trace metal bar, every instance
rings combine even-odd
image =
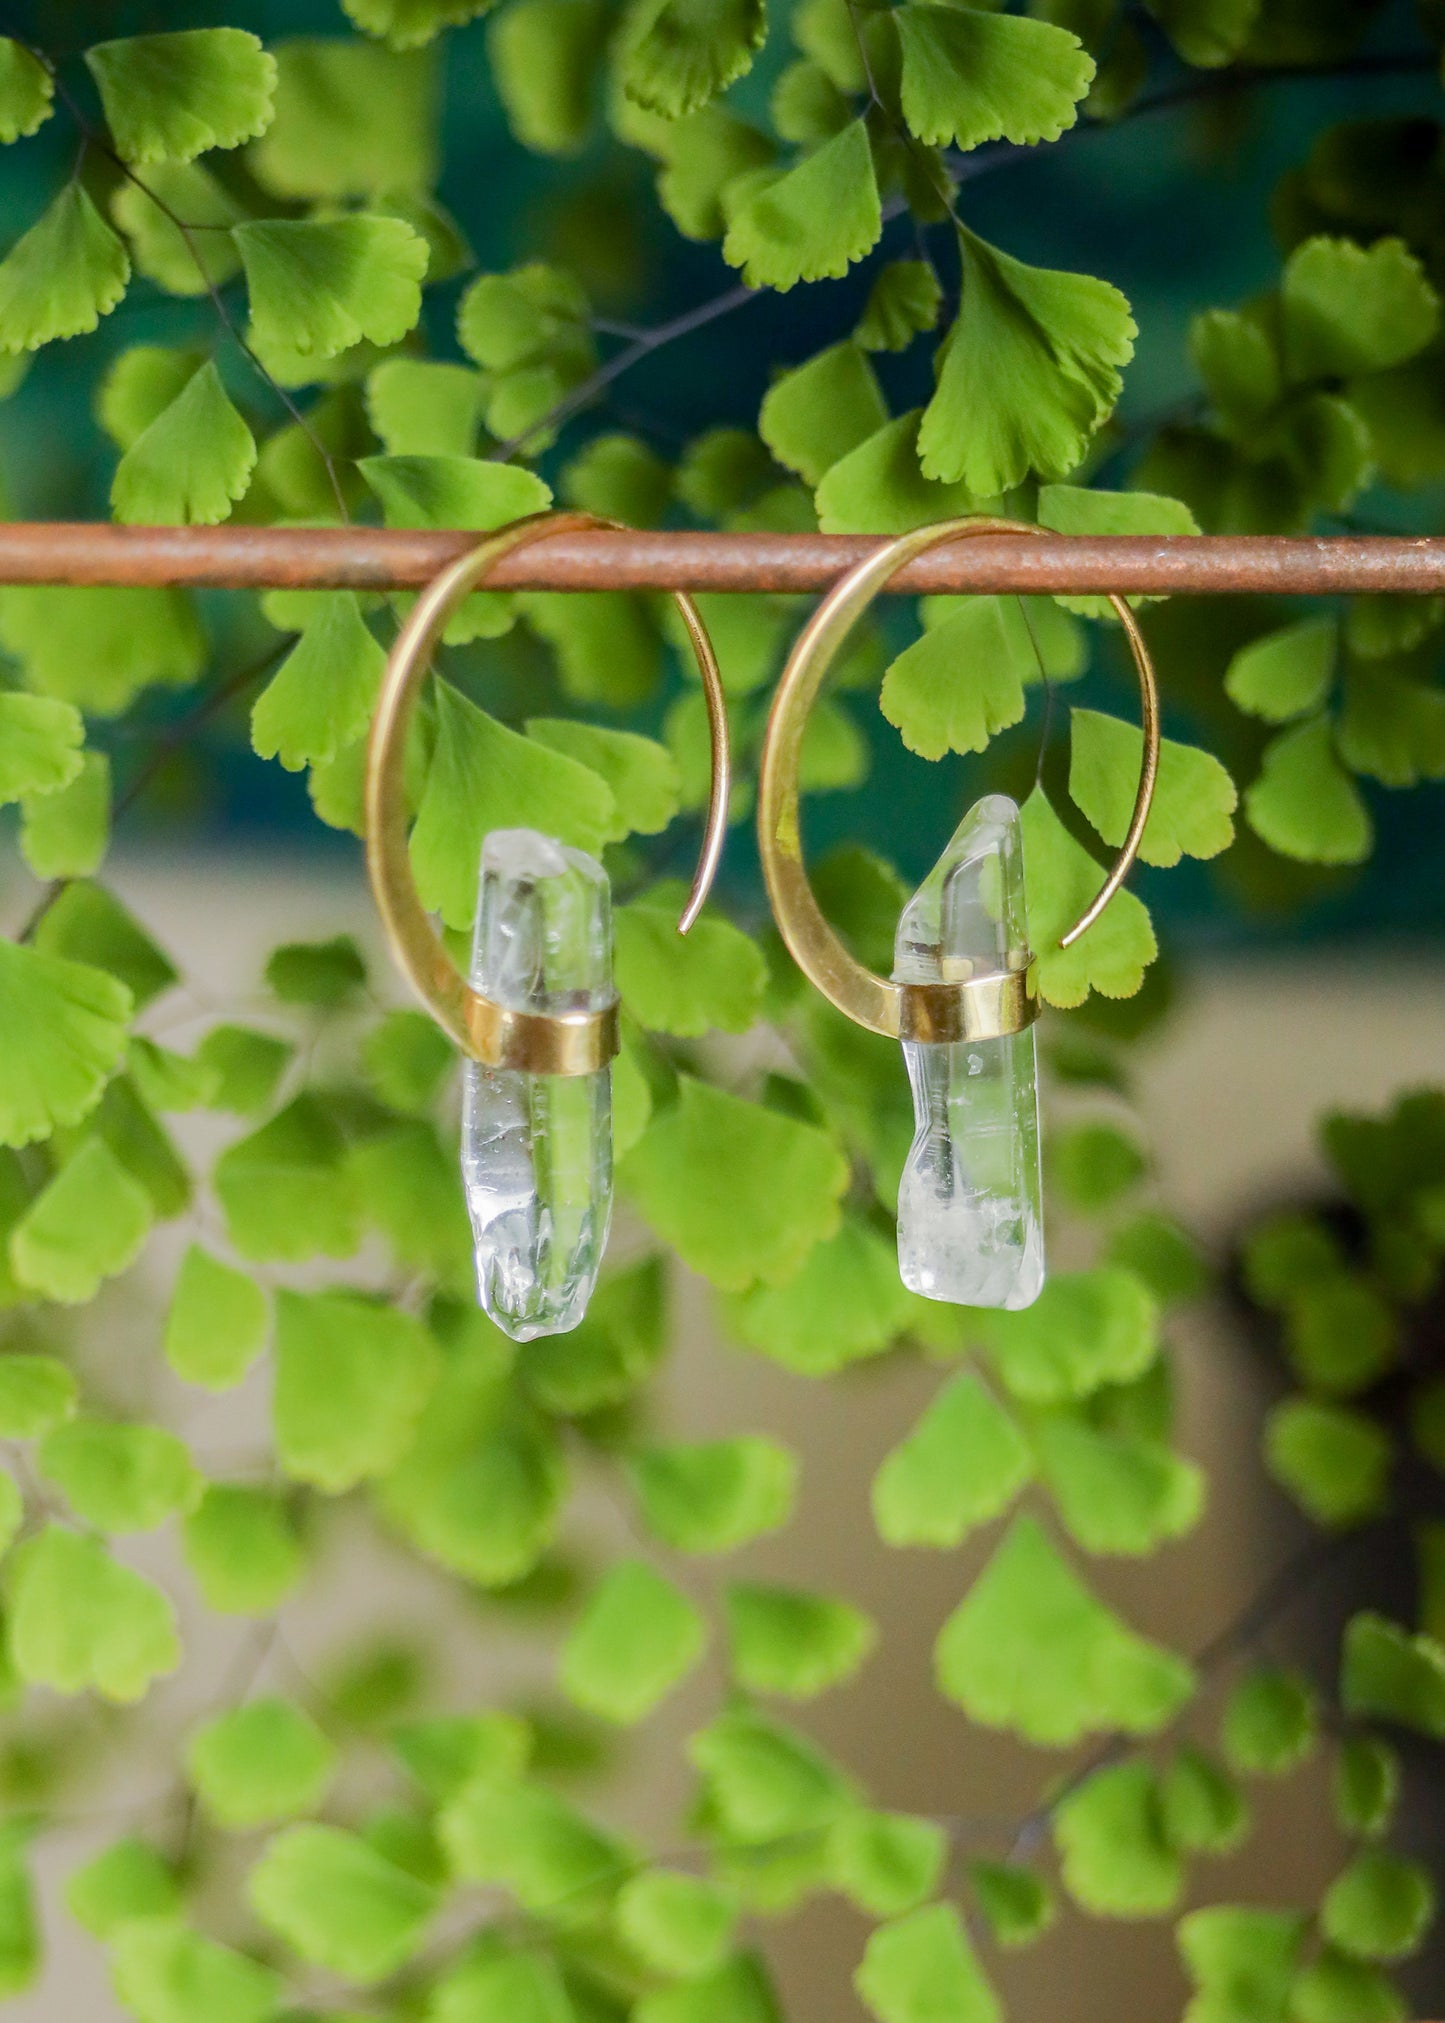
[[[906,592],[1065,592],[1165,594],[1383,592],[1445,592],[1445,539],[1394,537],[1098,537],[980,536],[922,554],[891,579],[890,590]],[[418,589],[478,541],[477,534],[350,527],[308,529],[237,526],[175,528],[42,522],[0,524],[0,584]],[[591,531],[563,533],[533,543],[498,564],[493,580],[498,589],[821,592],[880,545],[877,537],[748,533]]]

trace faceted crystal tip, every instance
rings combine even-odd
[[[930,1045],[910,1042],[903,1049],[914,1100],[916,1130],[900,1188],[898,1220],[899,1270],[909,1288],[936,1300],[986,1307],[1021,1308],[1037,1299],[1044,1276],[1035,1029],[1031,1027],[999,1039]],[[895,947],[894,979],[903,982],[956,981],[1026,963],[1027,939],[1019,810],[1006,796],[988,796],[971,810],[901,916]]]
[[[467,1063],[464,1079],[462,1163],[482,1308],[515,1341],[568,1331],[580,1322],[597,1277],[610,1221],[612,1194],[610,1068],[586,1076],[537,1075]],[[492,831],[484,841],[471,977],[474,987],[508,1009],[548,1013],[601,1009],[612,1001],[610,891],[605,871],[591,857],[532,830]]]

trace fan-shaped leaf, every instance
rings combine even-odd
[[[156,1213],[150,1194],[128,1171],[101,1135],[88,1137],[28,1207],[10,1235],[10,1264],[22,1286],[62,1304],[83,1304],[93,1298],[102,1281],[126,1269],[141,1252]]]
[[[396,357],[379,364],[367,379],[367,413],[374,432],[379,436],[388,455],[440,455],[470,458],[475,450],[484,388],[479,376],[465,366],[449,362]]]
[[[1338,1745],[1333,1772],[1333,1801],[1336,1818],[1344,1831],[1374,1838],[1387,1831],[1398,1803],[1402,1781],[1401,1762],[1396,1750],[1371,1735],[1355,1734],[1346,1736]]]
[[[27,47],[12,38],[0,38],[0,143],[8,144],[34,133],[53,110],[54,85],[51,73]]]
[[[566,1471],[557,1432],[508,1381],[507,1344],[480,1318],[469,1317],[466,1333],[449,1342],[437,1382],[404,1459],[380,1487],[380,1501],[387,1517],[418,1549],[465,1578],[486,1587],[509,1587],[531,1572],[552,1539],[566,1492]]]
[[[932,266],[924,259],[891,261],[881,268],[870,290],[864,312],[854,332],[854,342],[866,350],[902,351],[919,333],[935,328],[942,302],[942,290]]]
[[[913,1909],[936,1890],[948,1853],[947,1836],[935,1822],[905,1814],[868,1811],[860,1807],[848,1810],[835,1823],[828,1834],[828,1865],[830,1880],[861,1909],[873,1917],[895,1917]]]
[[[1001,2023],[1003,2010],[976,1957],[957,1909],[941,1902],[919,1910],[872,1933],[854,1980],[859,1996],[880,2023]]]
[[[1189,1533],[1202,1514],[1205,1492],[1203,1471],[1173,1454],[1161,1443],[1097,1429],[1081,1415],[1059,1412],[1043,1416],[1033,1430],[1040,1472],[1052,1494],[1065,1527],[1084,1550],[1097,1554],[1147,1555],[1165,1541]]]
[[[392,52],[346,36],[328,35],[292,37],[278,47],[276,109],[273,123],[249,159],[263,184],[284,198],[327,201],[391,198],[430,191],[437,179],[437,64],[426,55],[397,55],[406,39],[395,41]],[[453,13],[442,17],[442,0],[391,0],[394,11],[428,12],[441,18],[463,18],[460,0],[451,0]],[[374,13],[386,8],[387,0],[368,0]],[[408,38],[412,43],[429,39],[425,34]],[[351,9],[361,26],[361,7]]]
[[[277,758],[290,770],[329,760],[368,729],[384,663],[384,653],[362,618],[358,598],[349,591],[325,595],[304,625],[300,639],[253,706],[251,723],[253,747],[262,758]]]
[[[846,1217],[835,1234],[812,1247],[800,1269],[779,1285],[760,1284],[724,1303],[730,1331],[742,1342],[801,1375],[824,1377],[852,1362],[882,1353],[904,1329],[913,1310],[911,1297],[898,1278],[896,1245],[863,1221]]]
[[[847,1779],[810,1740],[791,1728],[769,1721],[741,1704],[723,1713],[691,1738],[687,1751],[704,1779],[704,1803],[728,1837],[746,1845],[758,1845],[828,1827],[855,1804],[855,1794]]]
[[[113,1560],[99,1542],[52,1524],[15,1549],[11,1562],[8,1637],[10,1656],[21,1678],[71,1695],[90,1687],[114,1702],[131,1702],[142,1698],[152,1680],[175,1669],[181,1656],[172,1607],[162,1592],[139,1574]]]
[[[1193,1676],[1185,1660],[1138,1636],[1084,1588],[1033,1518],[1018,1517],[981,1576],[942,1629],[934,1652],[939,1689],[982,1725],[1013,1729],[1033,1742],[1062,1747],[1091,1732],[1153,1733],[1177,1713],[1192,1692]]]
[[[1361,1851],[1327,1891],[1319,1914],[1324,1935],[1343,1952],[1357,1959],[1388,1962],[1407,1958],[1417,1950],[1434,1917],[1436,1897],[1429,1871],[1419,1864],[1378,1848]]]
[[[972,149],[985,142],[1003,140],[1024,145],[1055,139],[1075,122],[1077,105],[1094,79],[1095,64],[1075,35],[1046,21],[912,0],[893,15],[902,51],[901,103],[910,132],[929,145]]]
[[[1428,1736],[1445,1739],[1445,1647],[1427,1634],[1415,1636],[1377,1614],[1362,1612],[1351,1619],[1346,1631],[1342,1664],[1341,1695],[1347,1712],[1394,1721]]]
[[[873,1514],[881,1537],[891,1546],[920,1545],[955,1548],[971,1530],[1003,1512],[1033,1473],[1029,1450],[1015,1422],[975,1376],[963,1372],[944,1387],[903,1442],[888,1455],[875,1478],[872,1491]]]
[[[1314,1695],[1307,1682],[1297,1674],[1263,1667],[1248,1674],[1232,1691],[1224,1709],[1221,1739],[1230,1764],[1241,1772],[1274,1776],[1285,1775],[1311,1754],[1317,1738],[1317,1712]]]
[[[74,1414],[77,1400],[76,1378],[66,1365],[53,1357],[11,1350],[0,1356],[0,1438],[32,1440]]]
[[[726,197],[727,227],[722,250],[729,263],[742,269],[748,285],[785,291],[797,283],[841,275],[875,245],[881,231],[881,209],[867,130],[863,120],[855,120],[816,150],[783,169],[759,169],[738,180]]]
[[[885,717],[900,730],[905,745],[930,761],[950,752],[982,752],[996,733],[1020,721],[1025,712],[1024,683],[1037,678],[1037,659],[1018,598],[983,596],[961,602],[893,661],[884,678],[880,705]]]
[[[969,1318],[972,1333],[987,1346],[1005,1388],[1032,1404],[1051,1404],[1087,1397],[1105,1385],[1128,1382],[1150,1368],[1159,1350],[1159,1319],[1156,1304],[1140,1282],[1126,1270],[1105,1266],[1082,1272],[1051,1274],[1034,1306],[1020,1312],[981,1312]]]
[[[331,357],[366,339],[383,346],[397,342],[413,327],[420,312],[420,285],[428,263],[427,243],[397,218],[359,213],[336,219],[271,219],[240,224],[233,231],[247,278],[254,329],[261,342],[283,345],[303,356]]]
[[[467,1784],[440,1814],[440,1834],[457,1874],[470,1880],[503,1886],[530,1912],[564,1923],[588,1921],[607,1905],[634,1865],[624,1847],[595,1828],[561,1798],[545,1788],[515,1780],[478,1778]]]
[[[156,163],[147,169],[143,187],[129,179],[118,184],[110,201],[111,218],[125,235],[135,270],[171,294],[188,297],[205,295],[211,286],[221,287],[239,271],[240,257],[229,231],[245,215],[235,199],[199,163]],[[184,234],[176,220],[187,225]]]
[[[685,1262],[724,1290],[742,1291],[755,1282],[778,1283],[800,1268],[812,1246],[833,1233],[840,1221],[840,1201],[848,1181],[848,1164],[837,1144],[822,1130],[686,1076],[680,1078],[677,1102],[655,1115],[642,1139],[619,1164],[619,1178],[657,1234],[677,1250]]]
[[[227,518],[234,503],[246,493],[257,456],[251,431],[226,394],[214,364],[208,361],[196,371],[179,394],[131,444],[117,469],[111,495],[117,518],[126,522],[169,524],[211,524]]]
[[[725,1958],[731,1939],[737,1909],[726,1893],[705,1879],[657,1867],[632,1878],[619,1892],[614,1915],[619,1934],[644,1963],[659,1973],[691,1979],[715,1971]]]
[[[66,1882],[65,1905],[74,1920],[95,1937],[108,1941],[124,1924],[134,1920],[166,1917],[178,1907],[181,1892],[173,1871],[159,1853],[144,1840],[125,1838],[116,1841],[73,1871]]]
[[[1033,470],[1046,480],[1066,477],[1080,461],[1090,438],[1113,408],[1122,384],[1120,370],[1131,358],[1136,330],[1126,299],[1108,283],[1090,276],[1031,267],[964,233],[965,275],[961,311],[941,354],[937,389],[924,414],[918,439],[924,477],[965,484],[980,499],[1008,492]]]
[[[10,942],[0,942],[0,1062],[0,1142],[17,1147],[47,1136],[54,1126],[76,1124],[100,1099],[107,1080],[124,1053],[132,998],[125,986],[102,970]]]
[[[1362,861],[1370,852],[1374,835],[1369,813],[1355,786],[1335,756],[1330,719],[1320,714],[1277,736],[1266,749],[1260,775],[1244,794],[1245,813],[1251,827],[1272,850],[1300,861],[1329,864],[1350,864]]]
[[[808,485],[815,485],[833,465],[878,431],[888,420],[887,407],[868,358],[856,343],[846,341],[834,345],[776,379],[761,404],[758,431],[779,462],[800,475]]]
[[[969,1863],[969,1872],[978,1904],[993,1939],[1000,1947],[1013,1948],[1032,1943],[1050,1926],[1056,1914],[1056,1903],[1045,1882],[1033,1870],[1016,1865],[977,1860]]]
[[[1186,2013],[1190,2023],[1225,2023],[1225,2019],[1246,2015],[1260,2018],[1262,2023],[1283,2023],[1293,1979],[1299,1962],[1308,1921],[1294,1913],[1223,1905],[1192,1912],[1180,1921],[1177,1936],[1184,1963],[1197,1992]]]
[[[230,149],[265,132],[273,111],[277,64],[253,33],[224,26],[139,36],[94,45],[85,52],[117,151],[127,161],[140,165],[166,160],[186,162],[208,149]]]
[[[567,719],[531,718],[526,726],[528,736],[585,766],[602,778],[612,791],[616,805],[616,840],[627,834],[659,834],[672,820],[679,806],[680,783],[676,761],[666,747],[649,738]]]
[[[684,938],[677,933],[677,920],[685,891],[667,881],[615,911],[613,918],[615,979],[624,1007],[643,1027],[683,1037],[699,1037],[711,1030],[746,1032],[760,1015],[767,978],[767,964],[757,944],[725,918],[706,913]]]
[[[192,1733],[185,1748],[188,1779],[209,1816],[220,1826],[236,1831],[282,1822],[313,1810],[321,1801],[337,1768],[337,1750],[308,1714],[289,1700],[258,1698],[217,1715]]]
[[[299,1260],[318,1255],[341,1257],[350,1255],[360,1239],[359,1208],[343,1164],[344,1142],[330,1115],[313,1097],[303,1094],[257,1130],[233,1143],[218,1159],[212,1178],[233,1245],[245,1257],[260,1261]]]
[[[1358,1525],[1378,1514],[1385,1504],[1394,1449],[1389,1436],[1372,1416],[1331,1402],[1295,1396],[1273,1409],[1266,1428],[1265,1451],[1269,1472],[1315,1522],[1334,1529]]]
[[[647,1447],[630,1460],[628,1471],[649,1529],[670,1546],[692,1553],[726,1553],[788,1522],[796,1494],[797,1460],[789,1448],[762,1436],[751,1435],[691,1444]]]
[[[265,1344],[269,1313],[264,1291],[251,1277],[211,1256],[198,1245],[192,1244],[181,1261],[166,1325],[164,1351],[173,1370],[186,1381],[214,1390],[226,1390],[240,1382]]]
[[[363,1987],[386,1978],[413,1957],[422,1944],[437,1898],[429,1885],[392,1863],[360,1837],[332,1826],[306,1823],[286,1828],[272,1840],[248,1878],[248,1894],[259,1919],[306,1960]]]
[[[644,1562],[632,1559],[619,1562],[604,1576],[562,1649],[560,1679],[570,1699],[587,1711],[619,1723],[632,1724],[644,1718],[685,1678],[702,1656],[707,1640],[707,1624],[684,1595]]]
[[[31,352],[52,341],[89,332],[122,300],[130,277],[130,261],[123,243],[101,216],[82,187],[73,181],[57,196],[39,220],[11,248],[0,263],[0,353]]]
[[[1295,247],[1285,265],[1281,288],[1283,354],[1287,369],[1294,380],[1378,372],[1401,364],[1423,349],[1438,331],[1441,304],[1420,263],[1400,238],[1386,237],[1365,248],[1347,238],[1316,236]]]
[[[123,1924],[114,1935],[111,1970],[118,1998],[138,2023],[192,2023],[199,2013],[217,2023],[268,2023],[281,2004],[285,1984],[277,1973],[246,1956],[189,1930],[175,1918],[145,1917]]]
[[[183,1545],[186,1561],[208,1608],[222,1615],[269,1615],[298,1582],[305,1569],[304,1551],[283,1502],[269,1490],[241,1485],[211,1484],[183,1525]]]
[[[616,824],[616,804],[607,783],[583,764],[500,724],[447,683],[437,683],[435,741],[411,841],[412,864],[423,903],[438,912],[449,926],[470,929],[474,918],[482,839],[492,830],[526,826],[591,853],[599,853]]]
[[[754,54],[766,38],[766,16],[761,0],[656,0],[643,11],[626,41],[621,70],[623,89],[639,104],[670,120],[697,110],[751,68]]]
[[[177,1511],[192,1507],[200,1495],[203,1480],[182,1440],[161,1426],[75,1418],[47,1433],[35,1458],[39,1473],[61,1490],[78,1517],[96,1529],[111,1533],[151,1531]]]
[[[407,1313],[343,1293],[304,1294],[283,1289],[276,1298],[276,1391],[274,1408],[278,1457],[287,1474],[334,1494],[391,1468],[405,1450],[434,1380],[436,1364],[434,1345],[420,1323]]]
[[[732,1674],[748,1691],[781,1694],[797,1700],[809,1699],[854,1674],[876,1643],[877,1628],[864,1613],[845,1601],[793,1589],[736,1582],[724,1594]]]
[[[84,878],[98,870],[106,855],[110,838],[111,804],[111,764],[104,752],[84,752],[80,771],[68,785],[27,798],[23,809],[20,840],[25,860],[37,877],[49,879]]]
[[[1130,1918],[1162,1915],[1176,1905],[1184,1885],[1184,1865],[1164,1837],[1157,1776],[1149,1763],[1129,1762],[1100,1770],[1064,1799],[1056,1812],[1054,1828],[1065,1885],[1078,1904],[1095,1915]]]
[[[181,686],[194,680],[206,663],[206,642],[186,593],[172,589],[16,587],[5,590],[0,601],[0,637],[24,664],[28,685],[44,693],[65,698],[90,715],[117,716],[149,685]]]
[[[1234,654],[1225,675],[1225,692],[1239,709],[1275,724],[1315,711],[1325,700],[1334,677],[1339,628],[1331,615],[1303,620],[1255,639]]]
[[[1048,1003],[1068,1008],[1082,1003],[1092,989],[1107,997],[1132,997],[1142,986],[1145,971],[1158,952],[1148,910],[1126,890],[1115,895],[1101,917],[1065,952],[1058,941],[1096,896],[1104,874],[1089,853],[1069,835],[1040,787],[1034,788],[1022,810],[1023,836],[1029,879],[1029,922],[1031,943],[1039,958],[1040,993]]]
[[[79,711],[66,701],[16,692],[0,693],[0,803],[51,794],[70,785],[81,774],[84,723]]]

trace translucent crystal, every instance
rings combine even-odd
[[[611,1069],[567,1077],[494,1069],[469,1061],[464,1074],[462,1169],[473,1232],[480,1303],[494,1322],[515,1341],[569,1331],[581,1320],[594,1286],[608,1234],[612,1202]],[[473,986],[507,1009],[549,1012],[602,1008],[612,1000],[610,894],[606,873],[592,858],[530,829],[496,830],[484,839],[471,975]]]
[[[914,1100],[916,1131],[900,1188],[898,1223],[899,1269],[907,1287],[935,1300],[986,1307],[1022,1309],[1038,1298],[1044,1275],[1035,1029],[984,1042],[903,1045]],[[896,936],[894,979],[909,982],[951,981],[1023,964],[1027,947],[1019,810],[1007,797],[989,796],[974,806],[903,913]]]

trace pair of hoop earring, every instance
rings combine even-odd
[[[366,801],[368,874],[394,955],[424,1005],[465,1055],[462,1167],[483,1309],[514,1340],[570,1331],[582,1320],[604,1252],[612,1204],[610,1064],[619,1049],[607,875],[593,859],[533,830],[494,831],[484,839],[470,978],[459,973],[420,900],[410,865],[404,780],[407,731],[432,654],[452,613],[505,556],[541,537],[616,524],[583,514],[543,514],[511,524],[445,569],[418,599],[389,658],[369,745]],[[853,1023],[901,1042],[914,1102],[915,1134],[898,1199],[899,1264],[904,1283],[925,1297],[967,1305],[1021,1309],[1036,1300],[1045,1278],[1036,1061],[1037,965],[1028,945],[1019,809],[1004,796],[987,796],[969,812],[900,920],[891,979],[860,965],[824,917],[807,877],[800,840],[799,763],[808,713],[851,628],[900,568],[932,547],[976,535],[1038,532],[1024,523],[979,518],[942,522],[896,538],[847,573],[826,596],[793,647],[772,703],[759,767],[758,840],[769,900],[783,941],[808,981]],[[686,934],[704,905],[722,853],[730,784],[728,727],[720,673],[707,631],[690,596],[673,593],[704,685],[712,743],[711,787],[701,852],[678,932]],[[1123,845],[1097,896],[1059,941],[1069,947],[1098,919],[1134,864],[1152,801],[1159,759],[1158,693],[1148,650],[1127,602],[1109,596],[1133,656],[1142,701],[1143,755],[1135,806]]]

